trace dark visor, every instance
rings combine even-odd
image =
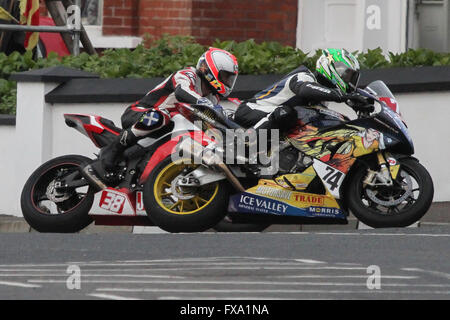
[[[221,70],[219,73],[219,80],[227,86],[229,87],[233,87],[236,77],[237,76],[233,73],[227,71]]]
[[[360,72],[355,70],[349,69],[347,69],[342,76],[342,79],[351,86],[351,87],[356,88],[358,84],[360,76]]]
[[[338,61],[335,65],[336,70],[344,82],[354,89],[357,87],[359,81],[360,75],[360,74],[359,70],[354,70],[350,68],[343,63]]]

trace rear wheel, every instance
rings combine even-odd
[[[183,164],[182,160],[174,162],[172,162],[170,155],[158,165],[152,172],[144,186],[144,205],[150,219],[159,227],[164,230],[171,232],[201,232],[213,227],[225,216],[228,203],[228,186],[226,181],[218,181],[206,185],[187,187],[181,187],[178,183],[183,177],[195,169],[199,165],[191,164]]]
[[[346,195],[347,201],[349,208],[356,217],[365,224],[374,228],[399,227],[406,227],[420,220],[427,211],[431,205],[434,192],[432,178],[424,167],[417,161],[411,158],[404,158],[399,160],[400,164],[400,168],[396,178],[393,182],[393,186],[364,186],[363,181],[368,173],[366,168],[360,167],[352,176]]]
[[[94,199],[94,190],[86,185],[78,188],[66,189],[60,189],[57,183],[63,180],[65,176],[78,172],[80,166],[91,161],[89,158],[77,155],[69,155],[56,158],[49,161],[40,166],[29,178],[25,184],[21,196],[21,206],[23,215],[25,219],[32,228],[40,232],[47,232],[68,233],[77,232],[83,229],[91,223],[92,219],[88,214]]]

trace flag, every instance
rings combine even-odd
[[[14,21],[17,23],[19,23],[9,12],[2,7],[0,5],[0,19],[9,21],[13,20]]]
[[[20,0],[20,23],[23,25],[30,25],[39,26],[39,0]],[[31,50],[35,48],[39,40],[39,32],[27,32],[25,39],[24,46],[26,50]]]

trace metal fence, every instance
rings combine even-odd
[[[80,51],[80,33],[82,32],[81,23],[81,19],[80,0],[75,0],[74,5],[79,9],[74,12],[75,16],[76,14],[75,21],[77,23],[69,24],[69,20],[68,18],[66,26],[36,26],[24,25],[4,24],[0,24],[0,31],[12,31],[35,32],[62,33],[68,33],[72,34],[73,48],[72,55],[79,55]]]

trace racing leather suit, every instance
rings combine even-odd
[[[279,129],[288,130],[297,124],[297,115],[295,111],[292,107],[319,104],[325,101],[343,102],[345,100],[338,90],[330,88],[324,85],[319,83],[315,76],[308,68],[301,66],[290,73],[274,84],[256,94],[253,98],[243,102],[238,108],[234,118],[236,122],[246,128],[261,129]]]
[[[168,124],[170,120],[170,112],[175,110],[173,105],[177,102],[182,102],[192,104],[206,104],[212,106],[218,104],[219,99],[216,95],[210,94],[205,97],[202,91],[202,81],[197,73],[195,68],[190,67],[172,74],[152,90],[146,94],[143,98],[127,108],[122,116],[122,127],[125,129],[131,127],[131,130],[136,137],[144,136],[161,128]]]
[[[127,148],[133,145],[140,139],[166,126],[170,121],[171,117],[170,112],[175,110],[174,103],[181,102],[192,104],[204,104],[212,107],[217,104],[219,100],[218,96],[211,94],[206,95],[202,91],[202,80],[193,67],[189,67],[174,73],[168,77],[160,84],[146,94],[143,98],[127,108],[121,118],[123,130],[116,140],[103,149],[100,159],[104,169],[111,170],[115,167],[115,163],[119,155]]]

